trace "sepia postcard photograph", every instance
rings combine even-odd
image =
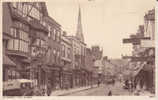
[[[2,8],[2,97],[11,97],[15,96],[17,97],[32,96],[30,97],[39,96],[45,97],[56,96],[134,96],[149,96],[156,97],[156,73],[155,54],[156,48],[155,44],[156,38],[156,31],[155,33],[156,25],[156,0],[64,0],[30,1],[32,2],[10,0],[1,2]]]

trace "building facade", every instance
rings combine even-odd
[[[5,50],[5,54],[16,64],[15,71],[11,71],[8,69],[3,72],[9,74],[5,74],[4,78],[8,76],[14,78],[14,79],[18,78],[31,79],[29,78],[36,80],[37,85],[38,84],[45,84],[45,81],[40,79],[42,76],[45,77],[44,73],[41,77],[42,67],[43,65],[38,62],[42,62],[38,59],[44,56],[47,50],[46,42],[46,38],[48,33],[48,31],[43,25],[43,17],[48,15],[47,14],[47,10],[45,4],[40,2],[28,3],[13,2],[11,3],[7,2],[3,4],[3,43]],[[3,80],[7,80],[9,79],[5,79]]]
[[[69,36],[68,38],[70,39],[72,46],[72,55],[73,53],[72,60],[72,65],[74,70],[73,73],[74,73],[73,76],[73,86],[81,86],[85,85],[84,73],[87,73],[83,71],[85,70],[81,70],[84,69],[85,65],[85,56],[86,44],[84,42],[84,38],[82,29],[81,16],[81,11],[79,7],[78,22],[77,27],[76,36]]]
[[[94,56],[93,56],[91,48],[86,48],[86,52],[85,61],[85,66],[86,64],[85,68],[86,68],[88,72],[87,76],[88,74],[88,76],[84,78],[87,78],[86,81],[87,79],[86,84],[91,85],[98,83],[97,82],[97,77],[98,79],[97,75],[98,76],[96,71],[94,67]]]
[[[61,53],[62,51],[61,56],[61,61],[63,68],[62,66],[63,70],[63,88],[66,89],[74,87],[73,86],[73,82],[72,67],[72,46],[71,42],[67,36],[67,34],[64,30],[61,38],[62,39],[61,44],[62,48]]]
[[[128,39],[124,39],[123,42],[126,43],[131,43],[133,44],[133,48],[132,57],[123,57],[126,58],[130,58],[131,60],[132,65],[134,66],[133,70],[133,74],[134,80],[133,78],[135,85],[135,89],[138,85],[138,88],[144,88],[149,91],[154,92],[155,92],[155,57],[155,22],[155,11],[154,9],[150,10],[149,10],[147,14],[145,14],[144,19],[144,26],[140,25],[138,31],[136,35],[130,35],[132,36]]]
[[[62,72],[61,57],[62,53],[61,55],[61,40],[62,42],[61,36],[62,32],[61,27],[61,25],[54,20],[54,19],[49,16],[48,16],[44,18],[45,22],[45,26],[47,27],[49,31],[48,35],[48,39],[49,49],[47,55],[48,62],[47,73],[47,83],[52,85],[51,86],[51,88],[54,90],[63,88],[62,87]]]
[[[95,58],[95,60],[99,60],[102,59],[103,53],[103,49],[102,51],[98,45],[90,47],[92,48],[92,52]]]

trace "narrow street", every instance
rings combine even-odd
[[[155,43],[155,24],[156,20],[155,15],[156,10],[155,7],[155,0],[152,1],[136,0],[140,2],[134,2],[131,0],[124,0],[125,2],[118,0],[101,0],[69,0],[69,2],[63,2],[63,0],[51,0],[51,2],[2,2],[3,11],[2,20],[2,36],[3,34],[2,40],[3,44],[2,55],[3,58],[2,67],[3,96],[151,96],[155,96],[156,88],[156,77],[155,53],[156,48]]]
[[[119,96],[117,95],[122,95],[120,96],[124,95],[127,96],[128,94],[128,96],[132,94],[128,91],[126,89],[125,91],[122,87],[122,84],[118,82],[114,85],[109,85],[103,84],[99,87],[95,87],[90,89],[77,92],[70,94],[67,95],[72,96],[107,96],[110,89],[112,91],[112,95]]]

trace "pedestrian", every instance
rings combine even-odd
[[[129,87],[129,83],[128,78],[125,82],[125,89],[128,89]]]
[[[112,92],[111,89],[108,93],[108,96],[112,96]]]
[[[130,79],[129,84],[129,91],[132,92],[132,81]]]
[[[98,79],[98,88],[100,85],[100,81]]]
[[[47,90],[47,95],[50,96],[51,94],[51,85],[52,84],[48,83]]]

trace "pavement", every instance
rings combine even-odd
[[[133,94],[127,90],[126,90],[122,88],[122,84],[118,82],[119,83],[117,83],[114,85],[109,85],[105,84],[100,86],[96,88],[92,88],[84,91],[76,92],[75,92],[71,94],[68,95],[70,96],[108,96],[109,91],[111,91],[113,96],[120,96],[118,95],[124,96],[128,96]]]
[[[64,90],[60,90],[52,91],[51,96],[63,96],[72,94],[78,92],[88,90],[94,88],[98,87],[96,86],[98,85],[94,85],[92,86],[78,87],[71,89]]]
[[[67,90],[58,90],[51,93],[51,96],[108,96],[109,91],[111,91],[113,96],[135,96],[133,95],[138,96],[133,92],[128,91],[130,90],[124,89],[123,88],[123,83],[117,82],[116,81],[115,85],[112,85],[102,84],[98,87],[97,85],[92,86],[94,87],[89,86],[77,88],[75,88]],[[146,91],[142,91],[138,93],[140,94],[138,95],[145,96],[153,96],[152,94]]]

